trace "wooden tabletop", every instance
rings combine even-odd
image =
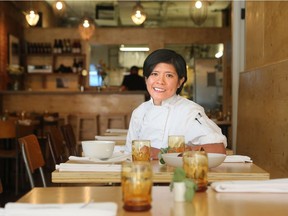
[[[269,216],[273,215],[282,216],[287,216],[288,208],[288,194],[266,193],[217,193],[210,188],[206,192],[196,193],[196,194],[192,202],[174,202],[172,193],[167,186],[154,186],[152,190],[152,209],[146,212],[137,213],[138,216],[184,216],[188,215],[207,216],[231,216],[235,215],[240,216],[256,216],[254,215]],[[16,202],[21,203],[33,203],[37,204],[52,203],[70,203],[89,202],[90,200],[94,200],[94,202],[114,202],[118,204],[117,215],[120,216],[125,216],[136,215],[136,213],[130,212],[123,211],[122,194],[121,187],[111,187],[59,187],[37,188],[33,189]]]
[[[211,182],[223,180],[266,180],[270,178],[269,173],[252,163],[222,163],[221,165],[215,168],[210,169],[208,173],[208,181]],[[52,174],[52,182],[55,183],[120,183],[121,179],[121,175],[120,172],[87,172],[61,171],[55,170]],[[166,165],[160,165],[158,161],[151,161],[153,168],[153,179],[154,183],[170,183],[173,175],[174,168]]]

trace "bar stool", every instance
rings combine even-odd
[[[80,144],[82,140],[95,139],[95,135],[98,135],[99,133],[99,115],[95,113],[74,113],[69,116],[69,123],[74,126],[75,130],[76,140],[78,145]],[[86,134],[91,133],[88,135]],[[89,123],[90,121],[90,125]]]
[[[108,113],[106,114],[101,114],[101,116],[100,116],[103,128],[102,127],[101,133],[104,133],[107,129],[116,128],[122,129],[126,129],[128,128],[127,117],[128,119],[128,114],[126,113]]]

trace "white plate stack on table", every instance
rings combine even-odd
[[[105,135],[127,135],[128,131],[128,129],[107,129]]]
[[[125,145],[127,136],[126,134],[121,134],[123,135],[109,135],[99,136],[95,136],[96,141],[97,140],[106,141],[115,141],[115,145]]]
[[[239,155],[227,155],[224,161],[226,163],[240,163],[238,162],[247,163],[251,163],[253,162],[251,158],[249,156]]]

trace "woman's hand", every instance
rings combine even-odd
[[[151,156],[150,154],[152,160],[158,160],[158,155],[160,151],[161,150],[153,147],[151,147],[150,152]]]

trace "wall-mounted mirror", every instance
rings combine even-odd
[[[198,103],[204,107],[207,112],[210,111],[214,112],[222,110],[223,85],[223,73],[222,56],[224,51],[223,44],[170,44],[164,46],[166,48],[174,50],[183,56],[186,60],[188,71],[188,79],[181,94],[186,97]],[[103,85],[103,77],[104,79],[105,85],[114,86],[120,86],[124,76],[128,73],[131,66],[135,65],[141,68],[143,67],[143,63],[149,53],[148,51],[120,51],[121,45],[91,45],[90,68],[90,86],[99,86]],[[148,46],[143,45],[131,46],[130,47],[144,48]],[[141,69],[140,74],[142,75],[143,71]],[[218,58],[214,57],[218,54]]]
[[[182,95],[190,99],[203,106],[206,111],[210,111],[222,110],[222,105],[223,89],[222,82],[223,78],[222,63],[222,57],[224,50],[223,44],[180,44],[170,44],[165,46],[165,48],[174,50],[180,54],[185,58],[188,68],[188,79],[183,89]]]
[[[143,63],[149,52],[149,48],[145,45],[122,45],[91,45],[90,50],[90,64],[89,62],[90,70],[90,86],[100,86],[104,85],[115,86],[120,86],[122,82],[124,75],[128,74],[130,67],[135,65],[142,69]],[[140,75],[142,75],[142,70],[140,70]]]

